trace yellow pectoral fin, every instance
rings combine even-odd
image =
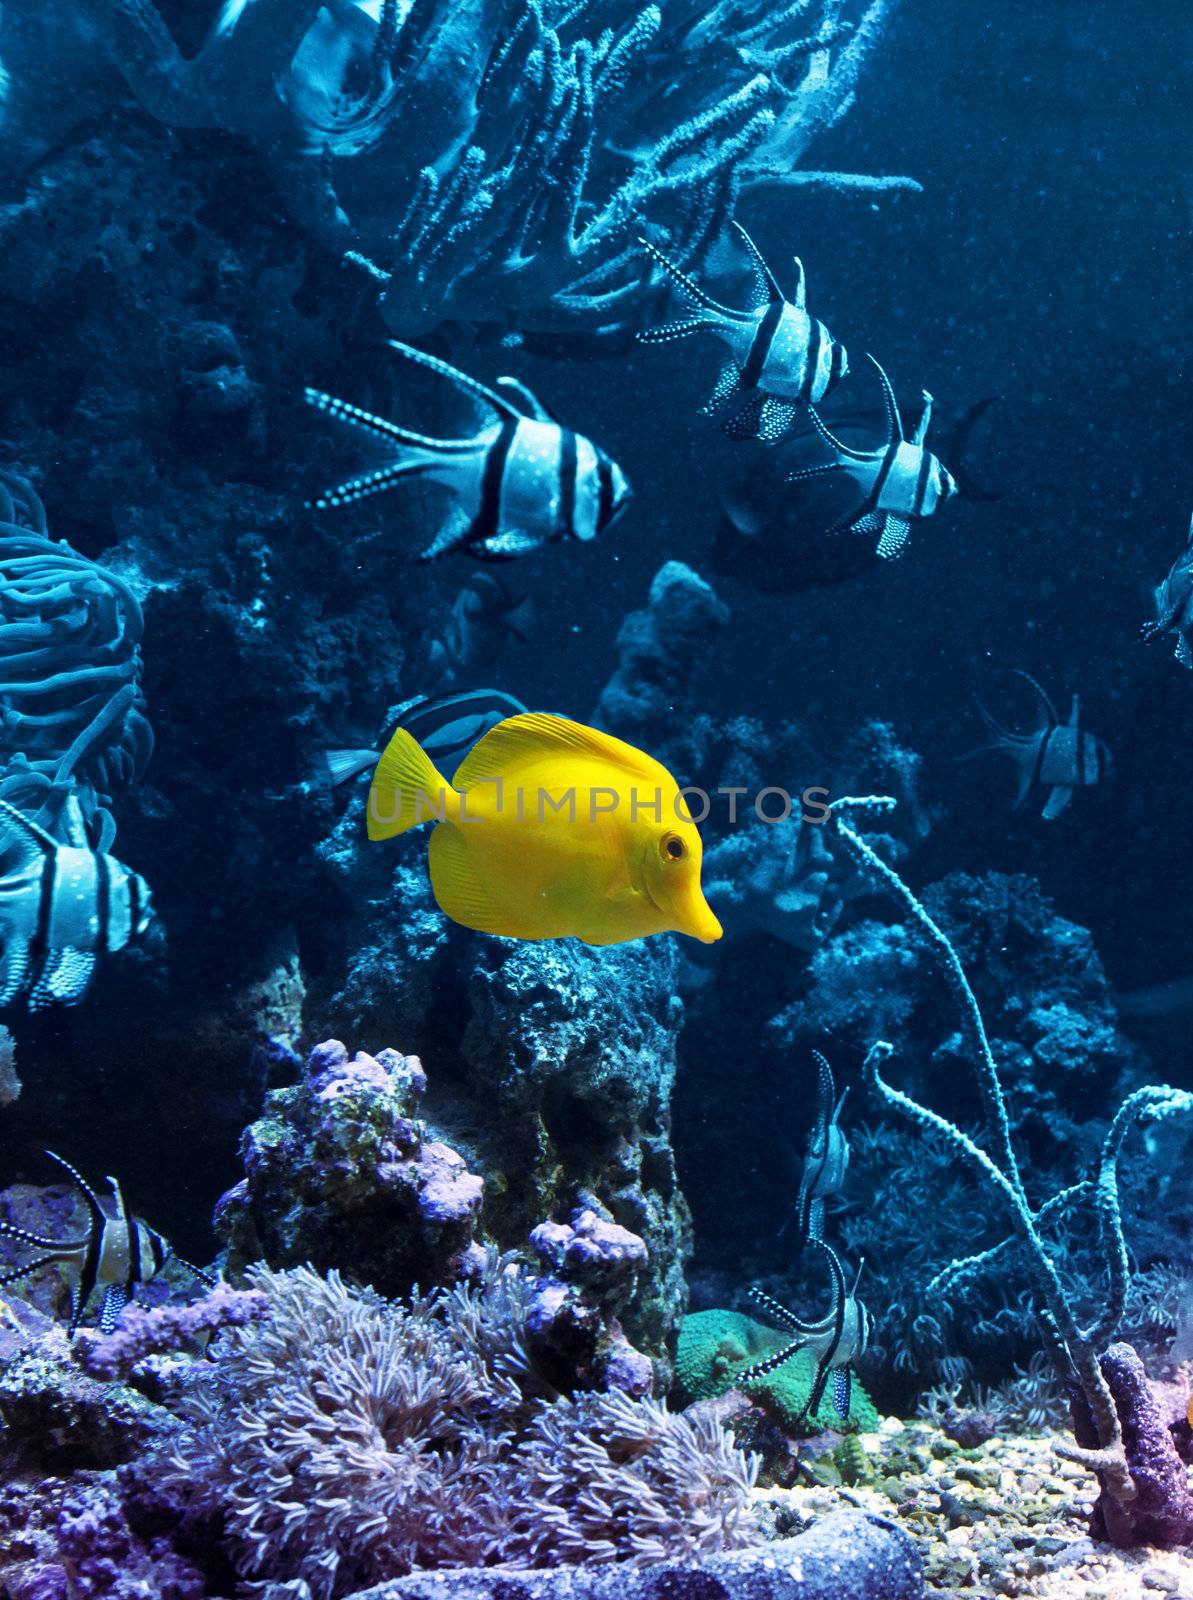
[[[478,931],[515,936],[514,920],[509,911],[499,905],[479,878],[463,835],[455,826],[444,824],[436,827],[431,837],[429,851],[429,872],[434,895],[441,910],[453,921]]]
[[[443,778],[417,742],[406,730],[399,728],[394,734],[377,764],[368,797],[367,826],[369,840],[388,839],[424,822],[454,818],[458,814],[459,797]]]

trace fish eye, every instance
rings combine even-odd
[[[660,852],[664,858],[674,861],[682,860],[687,854],[687,847],[683,839],[672,832],[663,836],[660,842]]]

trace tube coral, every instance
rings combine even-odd
[[[146,111],[173,127],[215,127],[241,135],[263,152],[299,221],[386,284],[385,307],[392,330],[408,337],[450,320],[511,324],[534,332],[607,335],[627,328],[646,285],[634,238],[645,220],[666,229],[670,253],[682,265],[694,262],[722,229],[743,186],[798,182],[870,187],[908,186],[908,180],[798,170],[808,144],[853,104],[859,72],[893,1],[872,0],[849,20],[841,0],[721,0],[709,9],[683,0],[641,7],[633,0],[444,0],[384,1],[376,16],[355,0],[254,0],[226,6],[200,50],[184,58],[152,0],[80,0],[79,10]],[[35,24],[26,1],[18,6],[27,29]]]
[[[0,796],[68,842],[82,844],[84,840],[69,838],[68,800],[76,800],[92,849],[108,852],[116,832],[110,808],[114,793],[138,778],[153,750],[141,689],[142,608],[128,585],[111,572],[48,537],[43,506],[29,484],[11,472],[0,470]]]

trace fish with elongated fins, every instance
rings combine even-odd
[[[425,562],[461,549],[482,560],[510,560],[560,540],[591,541],[608,528],[627,506],[631,491],[622,469],[591,440],[558,422],[526,386],[512,377],[498,378],[500,393],[437,358],[396,340],[390,346],[406,360],[443,378],[486,410],[490,420],[473,436],[442,438],[413,431],[320,390],[306,388],[305,398],[312,407],[363,432],[385,445],[392,456],[386,464],[328,487],[313,503],[315,509],[345,506],[418,479],[439,484],[450,492],[451,506],[421,558]]]
[[[498,722],[472,749],[449,784],[406,729],[397,729],[378,763],[368,798],[369,839],[387,839],[433,820],[428,868],[436,902],[449,918],[467,927],[492,934],[530,940],[576,937],[592,945],[610,945],[673,930],[711,944],[723,933],[700,888],[702,842],[674,778],[658,761],[607,733],[546,713],[527,713]]]
[[[723,415],[722,428],[730,438],[774,441],[790,427],[802,405],[822,402],[848,372],[848,354],[823,323],[807,313],[805,272],[799,258],[795,258],[795,285],[790,302],[748,232],[736,221],[732,226],[747,252],[754,283],[754,305],[744,310],[721,304],[644,237],[639,243],[693,309],[688,316],[640,331],[639,343],[664,344],[700,332],[712,333],[730,351],[704,411],[708,415]]]

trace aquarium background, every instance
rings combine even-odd
[[[659,753],[682,781],[718,777],[719,729],[751,719],[734,758],[766,784],[898,786],[899,872],[918,890],[967,874],[930,901],[955,936],[1002,1052],[1014,1124],[1034,1186],[1071,1180],[1124,1089],[1148,1080],[1190,1088],[1187,998],[1140,1008],[1135,991],[1193,976],[1187,936],[1190,675],[1137,633],[1184,538],[1193,492],[1188,436],[1193,50],[1181,6],[966,4],[905,0],[866,63],[853,109],[811,148],[816,169],[910,176],[920,191],[795,188],[747,193],[737,211],[787,287],[794,252],[808,270],[809,303],[852,353],[845,411],[878,420],[871,350],[889,372],[907,421],[930,389],[938,450],[970,407],[989,400],[965,447],[966,478],[980,491],[915,529],[905,555],[836,582],[809,582],[781,528],[759,536],[762,583],[737,577],[718,491],[738,449],[698,414],[716,367],[704,341],[570,349],[450,324],[422,342],[486,383],[511,370],[625,467],[636,496],[625,518],[601,540],[546,549],[500,570],[512,594],[534,606],[525,634],[453,687],[492,686],[588,722],[619,663],[618,631],[669,560],[698,572],[729,612],[704,624],[667,705],[642,727],[609,726]],[[304,507],[336,474],[346,441],[300,403],[304,384],[440,426],[450,403],[396,365],[371,283],[305,234],[244,142],[217,130],[165,130],[127,102],[103,107],[0,195],[0,455],[43,494],[52,534],[145,587],[144,689],[157,742],[149,772],[119,802],[118,854],[151,883],[159,919],[150,940],[101,966],[82,1006],[12,1015],[23,1093],[0,1114],[4,1182],[44,1183],[47,1144],[90,1172],[116,1171],[136,1204],[191,1260],[212,1260],[211,1209],[241,1176],[240,1134],[319,1040],[420,1055],[430,1080],[422,1113],[469,1157],[501,1147],[504,1131],[484,1126],[484,1019],[518,1016],[516,993],[483,1009],[484,936],[430,929],[422,843],[361,847],[363,786],[328,787],[320,752],[377,741],[389,707],[428,688],[419,658],[475,567],[464,555],[422,568],[414,512],[395,494],[339,514]],[[543,959],[522,995],[592,978],[611,1029],[628,1017],[647,1077],[673,1047],[675,1086],[629,1116],[657,1164],[673,1163],[694,1224],[651,1213],[676,1255],[656,1285],[675,1321],[685,1292],[697,1308],[735,1304],[755,1278],[790,1296],[815,1291],[784,1238],[813,1107],[812,1048],[831,1056],[856,1138],[837,1239],[868,1261],[877,1350],[863,1376],[878,1402],[906,1409],[959,1358],[967,1375],[1005,1381],[1035,1348],[1028,1318],[987,1307],[930,1349],[910,1341],[916,1266],[949,1258],[938,1172],[860,1083],[861,1058],[879,1023],[894,1031],[917,1088],[963,1125],[977,1122],[976,1100],[941,1041],[957,1027],[926,960],[882,944],[899,911],[869,890],[851,891],[832,931],[810,949],[730,919],[721,945]],[[1036,714],[1020,668],[1110,747],[1113,773],[1048,824],[1037,792],[1014,811],[1014,773],[998,755],[962,759],[988,741],[974,699],[1017,727]],[[1187,1144],[1160,1146],[1165,1203],[1137,1263],[1169,1272],[1164,1307],[1136,1310],[1160,1352],[1176,1327],[1171,1285],[1189,1281]],[[597,1159],[601,1100],[557,1090],[546,1117],[565,1172]],[[1000,1226],[954,1172],[945,1195],[989,1229]],[[493,1195],[486,1205],[513,1245],[525,1204]],[[1128,1230],[1146,1174],[1142,1156],[1125,1177]],[[546,1196],[566,1211],[568,1181]]]

